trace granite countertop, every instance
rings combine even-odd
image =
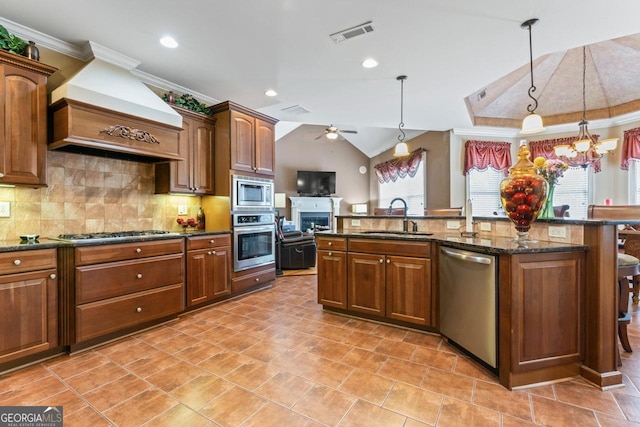
[[[123,237],[104,239],[91,239],[76,241],[68,241],[58,240],[46,237],[41,237],[37,240],[33,241],[22,241],[18,239],[12,240],[0,240],[0,252],[5,252],[42,249],[75,246],[91,246],[149,241],[166,240],[180,238],[211,235],[230,234],[231,230],[215,230],[213,231],[203,231],[181,232],[153,235]]]
[[[590,224],[611,224],[615,225],[634,224],[640,224],[640,218],[636,220],[622,219],[573,219],[569,217],[563,218],[551,218],[547,219],[541,218],[536,219],[536,222],[542,222],[556,225],[563,224],[589,225]],[[403,219],[404,215],[378,215],[356,214],[350,215],[339,215],[338,218],[355,219],[369,218],[374,219]],[[420,216],[410,215],[406,218],[410,220],[421,219],[452,219],[465,220],[465,216]],[[477,216],[473,216],[473,221],[492,220],[500,220],[510,222],[510,219],[505,216],[489,216],[485,217]]]
[[[587,251],[589,246],[545,241],[530,242],[524,245],[514,242],[512,238],[500,236],[461,237],[460,233],[430,233],[420,232],[416,233],[392,232],[381,230],[370,230],[372,231],[344,232],[338,232],[328,231],[316,232],[316,236],[334,236],[356,238],[385,240],[422,241],[426,242],[437,241],[443,245],[482,252],[482,253],[495,254],[507,253],[511,254],[526,253],[561,252],[572,251]]]

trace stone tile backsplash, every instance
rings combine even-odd
[[[69,233],[155,229],[182,231],[175,221],[177,217],[177,205],[187,205],[189,216],[195,216],[201,201],[200,197],[154,194],[154,165],[149,164],[59,152],[48,152],[48,186],[43,188],[13,187],[0,187],[0,201],[10,202],[11,214],[10,218],[0,218],[0,240],[14,240],[25,234],[38,234],[43,237]]]

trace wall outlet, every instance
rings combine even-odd
[[[458,230],[460,227],[460,222],[458,221],[447,221],[446,225],[447,227],[447,229],[453,229]]]
[[[187,206],[185,205],[178,205],[177,212],[178,210],[178,215],[187,215]]]
[[[352,219],[351,222],[351,226],[359,227],[361,225],[361,221],[358,219]]]
[[[548,229],[548,237],[566,238],[566,227],[564,226],[549,226]]]
[[[0,202],[0,217],[10,217],[10,202]]]
[[[491,223],[489,222],[482,222],[481,221],[480,226],[481,231],[486,231],[490,232],[491,230]]]

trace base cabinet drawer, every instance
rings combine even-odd
[[[144,260],[135,260],[76,267],[76,304],[80,304],[123,295],[159,287],[183,282],[184,259],[182,255],[170,255],[159,257],[155,257]]]
[[[153,320],[180,313],[184,308],[184,287],[182,283],[174,285],[121,297],[113,298],[93,303],[85,304],[76,307],[76,340],[79,342],[94,338],[141,324]]]
[[[259,287],[276,279],[275,266],[273,267],[260,271],[232,278],[232,293],[237,293],[245,291],[255,287]]]

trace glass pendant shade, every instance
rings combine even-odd
[[[394,156],[408,156],[409,152],[407,144],[403,142],[398,142],[395,147]]]
[[[524,135],[533,134],[539,133],[544,131],[546,129],[543,125],[542,119],[540,115],[533,113],[528,115],[523,119],[522,128],[520,134]]]
[[[326,138],[331,139],[329,140],[334,140],[338,138],[338,136],[337,132],[329,132],[326,134]]]

